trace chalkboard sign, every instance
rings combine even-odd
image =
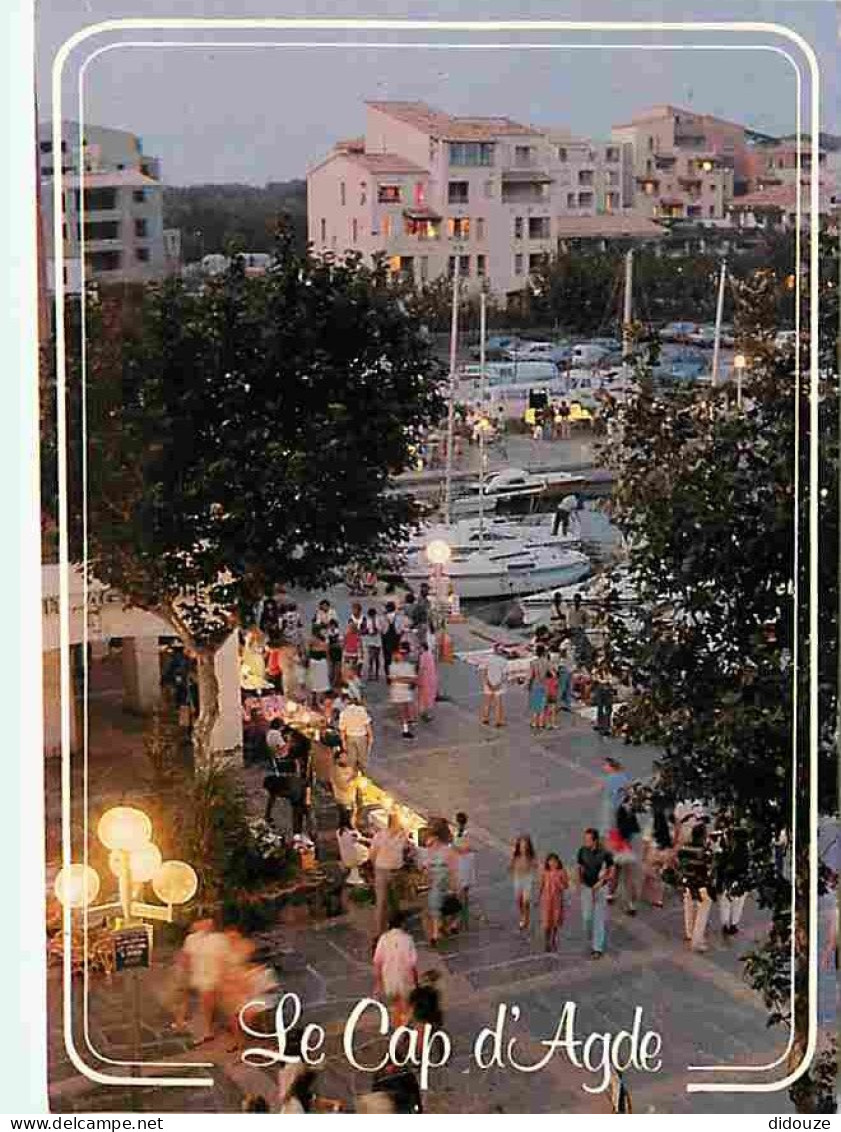
[[[134,927],[115,930],[112,934],[115,952],[115,967],[116,971],[150,966],[151,944],[151,929],[147,924]]]

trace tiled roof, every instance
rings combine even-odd
[[[730,209],[738,210],[775,209],[793,213],[796,208],[795,184],[787,184],[764,189],[734,198],[729,205]],[[819,212],[829,211],[831,202],[829,188],[825,185],[820,188]],[[807,213],[810,209],[810,198],[808,186],[804,185],[800,196],[802,212]]]
[[[354,152],[347,152],[347,157],[356,163],[364,166],[370,172],[376,174],[428,174],[428,170],[423,167],[412,162],[400,155],[385,153]]]
[[[335,144],[333,149],[346,151],[355,150],[364,150],[365,142],[364,135],[356,137],[338,140]]]
[[[531,135],[540,136],[540,131],[505,117],[462,117],[452,116],[421,102],[369,101],[367,106],[414,127],[423,132],[442,139],[457,141],[492,140],[500,136],[519,135]]]
[[[556,233],[559,238],[573,238],[584,237],[603,238],[622,237],[656,238],[664,234],[664,228],[653,220],[638,213],[608,213],[592,216],[564,216],[556,218]]]
[[[670,104],[663,104],[654,106],[634,116],[630,121],[616,125],[612,128],[617,129],[627,128],[650,121],[678,115],[694,118],[700,122],[711,122],[744,129],[743,125],[705,113],[674,106]]]

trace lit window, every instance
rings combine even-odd
[[[378,202],[381,203],[391,204],[400,203],[402,196],[401,185],[385,184],[378,185]]]
[[[450,238],[460,240],[469,238],[470,224],[469,218],[466,217],[448,218],[448,233]]]
[[[417,207],[421,207],[424,206],[426,197],[426,188],[423,182],[416,182],[414,188],[414,202]]]
[[[390,238],[392,231],[392,226],[391,217],[387,215],[382,217],[381,228],[382,236],[387,239]]]

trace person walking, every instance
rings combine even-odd
[[[642,897],[650,902],[653,908],[663,908],[665,888],[662,871],[674,863],[674,851],[672,833],[665,808],[661,802],[655,800],[652,804],[652,824],[650,834],[644,841],[642,864],[643,874]]]
[[[425,847],[423,863],[429,882],[427,902],[428,914],[428,937],[430,946],[436,947],[440,939],[444,904],[448,897],[458,887],[457,856],[451,845],[451,836],[448,822],[441,820],[434,823],[428,843]]]
[[[326,636],[329,684],[331,690],[336,691],[342,686],[342,663],[344,644],[338,621],[333,618],[328,625]]]
[[[387,827],[378,831],[374,836],[370,849],[369,860],[374,870],[376,910],[375,914],[377,936],[385,931],[389,918],[390,904],[394,896],[394,883],[404,864],[404,857],[408,842],[407,836],[402,826],[397,812],[393,812],[389,815]]]
[[[399,647],[400,639],[397,624],[397,611],[394,601],[388,601],[385,607],[385,612],[381,629],[381,637],[384,671],[387,681],[389,677],[392,660]]]
[[[361,634],[361,620],[359,621],[352,615],[348,622],[344,633],[342,659],[345,672],[350,674],[347,678],[358,678],[361,673],[362,639]],[[354,608],[362,609],[356,604]]]
[[[338,813],[338,824],[352,825],[356,801],[356,793],[358,782],[358,771],[356,765],[351,763],[348,753],[345,749],[340,749],[335,755],[334,764],[331,770],[331,786]]]
[[[390,699],[397,709],[404,739],[415,738],[411,729],[411,722],[413,718],[417,677],[416,665],[410,660],[410,645],[403,640],[399,646],[396,660],[392,661],[389,671],[389,689]]]
[[[745,876],[749,865],[747,834],[744,829],[730,826],[723,831],[719,851],[715,858],[715,888],[717,892],[719,913],[722,934],[726,936],[738,934],[747,895]]]
[[[692,827],[689,842],[678,850],[678,869],[683,887],[683,896],[685,939],[696,953],[709,950],[705,938],[707,925],[713,902],[711,871],[711,854],[708,843],[706,826],[704,822],[698,822]]]
[[[531,906],[533,898],[537,860],[531,836],[524,835],[517,838],[514,843],[509,868],[512,877],[515,897],[519,918],[519,929],[528,931],[530,925]]]
[[[577,856],[582,918],[585,935],[591,947],[591,958],[600,959],[606,947],[607,889],[614,879],[615,869],[613,858],[609,851],[601,845],[599,832],[592,827],[585,830],[583,841]]]
[[[492,711],[496,727],[503,727],[505,723],[503,701],[507,672],[507,662],[496,647],[482,674],[482,683],[483,699],[481,721],[483,725],[489,725]]]
[[[427,723],[431,717],[431,712],[438,696],[438,670],[434,652],[428,640],[423,640],[420,645],[420,654],[418,664],[417,696],[419,718]]]
[[[343,746],[347,752],[349,763],[365,775],[367,770],[368,760],[373,742],[373,728],[371,718],[367,710],[360,700],[358,691],[349,691],[348,696],[349,702],[339,713],[338,726]]]
[[[453,839],[453,847],[457,854],[458,895],[461,905],[460,922],[462,930],[467,930],[469,926],[469,904],[470,890],[475,884],[475,854],[471,847],[470,840],[467,830],[468,818],[466,813],[460,811],[455,815],[456,829]]]
[[[568,635],[562,637],[557,647],[558,696],[561,709],[570,713],[572,709],[572,678],[575,665],[574,652],[571,641]]]
[[[212,918],[203,918],[195,922],[180,951],[177,962],[179,967],[184,974],[187,994],[191,991],[196,994],[199,1006],[200,1034],[195,1044],[201,1045],[215,1038],[215,1022],[217,1014],[221,1007],[221,996],[223,984],[231,957],[229,941],[223,932],[219,930]],[[188,1000],[185,994],[176,1017],[176,1029],[186,1029]]]
[[[418,959],[414,941],[405,929],[406,918],[404,912],[396,911],[389,918],[387,930],[380,935],[375,948],[373,957],[374,975],[374,995],[384,997],[393,1027],[402,1026],[408,1022],[410,1013],[409,1005],[412,993],[418,984]]]
[[[307,688],[310,694],[313,708],[318,708],[326,694],[330,689],[330,682],[327,645],[324,631],[319,627],[314,627],[308,644],[307,675]]]
[[[549,669],[545,645],[537,644],[535,651],[535,655],[531,662],[529,677],[528,681],[530,725],[531,729],[543,729],[545,725],[547,698],[546,679]]]
[[[560,857],[555,853],[550,853],[546,858],[540,880],[539,894],[541,922],[544,933],[545,951],[557,950],[557,933],[563,923],[564,915],[564,902],[569,883],[568,877]]]
[[[591,703],[595,705],[597,710],[596,720],[593,726],[598,733],[606,737],[611,734],[614,697],[614,690],[611,674],[605,662],[601,661],[594,667],[591,694]]]
[[[382,652],[382,633],[384,626],[381,618],[376,609],[371,607],[362,622],[361,631],[363,663],[363,672],[365,681],[379,681],[380,671],[380,660]]]

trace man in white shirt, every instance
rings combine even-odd
[[[505,722],[502,698],[505,690],[507,671],[507,661],[496,648],[483,672],[483,703],[481,721],[483,725],[489,725],[491,712],[493,709],[496,727],[503,727]]]
[[[187,936],[179,956],[179,964],[186,974],[187,987],[198,996],[202,1030],[198,1045],[214,1038],[214,1018],[223,982],[232,960],[230,942],[224,933],[217,930],[212,919],[202,919],[194,923],[191,933]],[[186,1021],[186,995],[177,1024],[181,1029]]]
[[[344,749],[347,753],[349,763],[364,774],[367,769],[367,762],[373,740],[373,732],[371,719],[365,707],[359,702],[358,695],[350,694],[350,701],[340,713],[338,723]]]
[[[390,917],[388,930],[379,937],[374,954],[375,994],[383,994],[390,1009],[393,1026],[404,1025],[408,1019],[410,995],[418,983],[417,966],[417,952],[411,936],[404,930],[405,918],[404,913],[397,911]]]
[[[370,849],[370,860],[374,869],[375,885],[377,934],[385,931],[388,918],[390,893],[392,885],[404,863],[404,856],[409,841],[402,827],[399,816],[395,811],[389,815],[387,828],[379,830],[373,838]]]

